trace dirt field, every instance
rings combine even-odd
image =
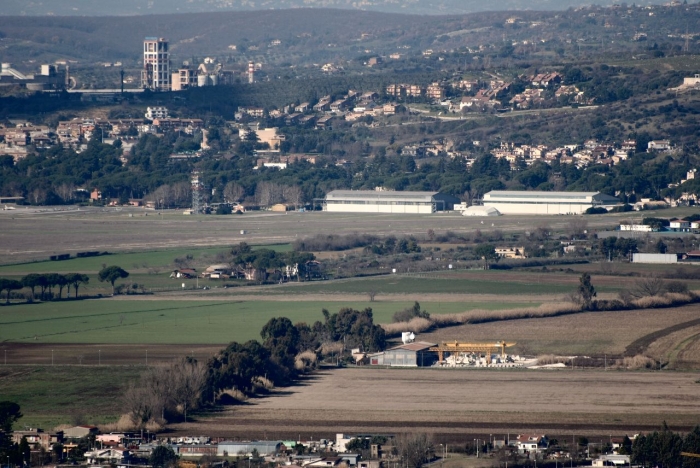
[[[700,303],[676,308],[606,312],[590,312],[557,317],[529,319],[465,325],[441,329],[430,333],[420,335],[421,340],[436,342],[457,340],[462,341],[482,341],[501,340],[518,342],[514,352],[533,355],[545,354],[578,355],[622,355],[634,341],[644,337],[649,337],[639,348],[634,350],[632,354],[643,353],[658,340],[666,340],[662,348],[654,348],[651,357],[668,359],[668,350],[678,348],[679,358],[697,367],[700,363],[700,356],[691,350],[696,349],[699,329],[687,330],[679,342],[674,330],[661,331],[676,325],[684,330],[687,323],[700,320]],[[695,333],[695,339],[688,340]]]
[[[305,385],[286,389],[271,397],[253,401],[246,405],[231,408],[211,420],[204,418],[196,423],[182,424],[172,427],[178,433],[204,433],[226,437],[292,437],[327,438],[343,432],[375,433],[426,432],[433,434],[438,441],[456,442],[469,440],[469,434],[499,434],[525,432],[586,435],[593,434],[632,434],[642,430],[655,430],[665,419],[672,428],[688,428],[696,424],[700,415],[697,398],[700,387],[696,375],[668,372],[572,371],[503,371],[363,368],[322,371],[308,380]]]

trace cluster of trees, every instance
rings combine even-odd
[[[230,253],[230,263],[239,268],[254,268],[263,277],[267,270],[274,269],[278,269],[288,265],[297,265],[299,270],[299,279],[307,274],[305,263],[315,259],[313,253],[292,251],[290,252],[278,252],[274,250],[265,248],[253,250],[247,243],[242,242],[238,245],[233,247]]]
[[[696,426],[692,431],[683,436],[670,430],[664,421],[662,429],[646,435],[639,435],[634,441],[631,448],[631,463],[644,467],[655,467],[664,468],[697,466],[697,460],[682,456],[681,452],[700,454],[700,426]]]
[[[166,366],[151,367],[141,378],[138,382],[131,383],[123,395],[123,402],[126,412],[135,426],[141,427],[154,421],[161,424],[183,417],[186,423],[188,411],[196,410],[202,402],[202,392],[207,381],[207,365],[190,358],[187,358]]]
[[[80,286],[89,282],[89,278],[86,274],[76,273],[61,274],[55,273],[49,273],[41,274],[33,273],[25,276],[20,280],[0,278],[0,293],[6,290],[6,303],[9,303],[11,291],[19,290],[26,288],[31,290],[30,300],[36,300],[36,293],[37,287],[40,291],[39,298],[45,300],[54,298],[53,288],[58,288],[58,299],[62,298],[63,289],[66,288],[69,295],[71,286],[74,291],[74,297],[78,298],[78,291]]]
[[[365,252],[377,255],[404,254],[421,252],[421,248],[413,237],[397,239],[395,236],[390,236],[383,239],[383,241],[373,243],[365,247]]]
[[[322,356],[324,345],[341,353],[355,347],[360,347],[368,352],[381,351],[387,346],[383,328],[373,323],[373,316],[371,308],[359,311],[343,307],[338,313],[330,314],[327,310],[323,310],[324,322],[318,321],[310,326],[305,323],[293,324],[288,318],[273,318],[261,330],[262,343],[252,340],[242,344],[234,341],[209,362],[209,378],[204,392],[212,400],[234,392],[250,393],[265,383],[263,378],[275,385],[288,385],[308,368],[305,358],[314,361],[316,357]]]
[[[13,424],[22,417],[20,407],[17,403],[10,401],[0,401],[0,458],[6,462],[9,456],[10,462],[17,465],[23,465],[29,459],[29,447],[25,438],[21,445],[12,442]]]

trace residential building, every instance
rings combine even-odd
[[[155,91],[169,91],[171,88],[171,74],[170,69],[169,46],[168,41],[162,38],[152,37],[146,37],[143,43],[143,68],[141,74],[141,87]]]
[[[547,449],[549,441],[546,435],[526,434],[518,435],[517,442],[519,452],[524,453],[535,453],[540,452]]]
[[[648,148],[647,152],[652,151],[664,151],[670,149],[671,145],[669,140],[652,140],[654,141],[649,141],[647,146]]]
[[[63,431],[49,432],[45,432],[41,429],[29,429],[27,430],[17,430],[12,433],[12,442],[19,444],[24,437],[26,439],[30,446],[41,447],[49,452],[54,444],[63,443]]]
[[[168,119],[168,108],[160,106],[158,107],[148,107],[145,115],[146,119],[152,120],[159,119]]]
[[[495,252],[498,256],[502,258],[515,259],[525,259],[526,257],[524,247],[499,247],[495,248]]]

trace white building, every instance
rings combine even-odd
[[[619,227],[620,231],[624,231],[645,232],[652,232],[656,230],[652,226],[640,224],[621,224]]]
[[[158,106],[160,107],[147,107],[147,111],[145,114],[146,119],[152,120],[159,119],[167,119],[169,116],[167,107]]]
[[[483,203],[485,207],[492,207],[502,214],[529,214],[552,215],[581,214],[590,208],[598,207],[610,209],[620,203],[619,199],[599,192],[554,192],[532,191],[492,191],[484,195]]]
[[[325,200],[325,211],[331,212],[360,213],[385,213],[408,214],[428,214],[440,211],[450,211],[459,200],[455,197],[435,192],[385,191],[357,190],[335,190],[327,194]]]
[[[461,210],[459,210],[463,216],[474,217],[483,217],[498,216],[500,215],[499,211],[492,207],[480,206],[474,205]],[[455,207],[456,212],[457,211],[457,207]]]
[[[675,254],[647,253],[633,253],[632,260],[633,263],[661,264],[675,264],[678,260],[678,256]]]
[[[169,91],[171,88],[171,76],[168,43],[164,38],[150,37],[146,37],[144,41],[143,58],[143,67],[141,77],[142,88],[150,89],[154,91]]]

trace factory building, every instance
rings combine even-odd
[[[427,367],[431,366],[438,361],[438,357],[437,353],[428,349],[438,346],[434,343],[424,342],[412,342],[400,345],[382,352],[371,354],[368,357],[371,365],[389,366],[398,367]]]
[[[598,192],[555,192],[533,191],[492,191],[484,195],[483,206],[495,208],[502,214],[527,214],[550,215],[582,214],[588,209],[597,207],[609,209],[620,204],[620,199]]]
[[[325,205],[324,210],[330,212],[353,213],[382,213],[405,214],[428,214],[440,211],[448,211],[453,210],[455,204],[460,202],[458,198],[436,192],[384,191],[359,190],[335,190],[327,194],[324,201]]]

